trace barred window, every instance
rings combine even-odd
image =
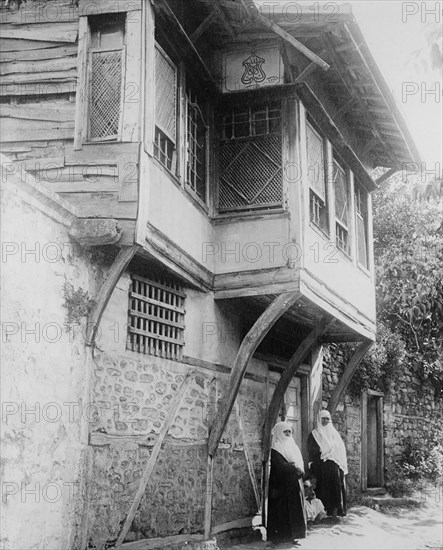
[[[155,49],[155,122],[154,153],[155,157],[169,170],[174,170],[174,160],[176,145],[177,94],[177,68],[164,51],[157,45]]]
[[[185,295],[180,284],[166,277],[153,275],[147,278],[132,274],[132,284],[129,296],[129,312],[127,348],[137,352],[175,360],[182,359],[184,343],[184,319],[185,311],[184,307]]]
[[[333,169],[333,177],[335,200],[336,232],[336,244],[338,248],[347,254],[350,254],[349,231],[349,191],[348,182],[345,170],[334,160]]]
[[[105,16],[90,16],[89,21],[91,34],[89,52],[88,107],[88,130],[87,135],[89,141],[102,141],[117,140],[120,135],[123,92],[125,57],[124,37],[125,25],[125,17],[123,13]]]
[[[355,196],[356,218],[356,229],[357,251],[357,258],[359,263],[368,269],[369,265],[368,238],[368,193],[362,186],[356,183],[355,186]]]
[[[308,122],[306,128],[307,153],[308,169],[308,179],[310,190],[310,218],[312,222],[326,233],[329,233],[328,228],[327,196],[324,160],[324,140]]]
[[[220,175],[218,205],[220,212],[227,212],[262,209],[268,209],[282,207],[283,201],[282,154],[281,109],[280,102],[267,102],[253,105],[236,105],[227,110],[222,118],[220,148]]]
[[[204,203],[206,200],[206,153],[207,127],[202,109],[198,102],[197,98],[193,96],[191,91],[188,91],[187,98],[187,130],[186,134],[187,142],[186,175],[186,183],[189,189],[199,197]]]

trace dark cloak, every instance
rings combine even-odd
[[[345,486],[344,473],[335,461],[330,460],[322,461],[320,448],[311,431],[308,438],[308,444],[309,462],[311,462],[310,471],[311,476],[316,478],[316,495],[322,502],[328,515],[332,514],[334,508],[337,508],[337,514],[341,516],[346,516],[346,490]]]
[[[294,465],[286,460],[281,454],[274,449],[271,449],[271,466],[269,482],[268,501],[268,510],[267,533],[268,540],[276,542],[286,542],[306,537],[306,524],[305,520],[303,490],[300,482],[301,476],[297,471]]]

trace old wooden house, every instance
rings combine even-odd
[[[356,351],[328,403],[334,412],[356,367],[373,342],[376,334],[371,198],[375,185],[368,170],[380,166],[394,172],[419,159],[413,141],[359,29],[349,5],[241,0],[13,0],[2,3],[1,130],[4,181],[31,195],[38,213],[63,229],[51,232],[73,248],[55,266],[60,282],[52,291],[41,283],[52,263],[21,263],[14,272],[35,301],[57,295],[54,316],[63,320],[62,281],[70,280],[71,296],[83,302],[89,315],[85,330],[55,344],[44,339],[29,348],[11,332],[5,348],[16,365],[9,374],[17,385],[35,380],[34,390],[60,404],[76,403],[85,414],[53,424],[27,425],[8,408],[9,445],[15,446],[13,434],[26,432],[29,445],[42,467],[29,470],[15,453],[5,479],[11,483],[33,483],[42,471],[41,483],[72,481],[78,490],[40,508],[10,489],[5,507],[29,523],[28,534],[7,524],[10,547],[44,548],[157,548],[161,537],[169,541],[207,539],[246,525],[262,505],[272,424],[282,415],[294,423],[296,439],[306,458],[306,439],[321,403],[322,343],[356,342]],[[34,211],[25,208],[16,222],[43,244]],[[350,456],[350,479],[361,482],[360,457]],[[34,365],[46,361],[39,372],[16,366],[29,360],[32,347]],[[8,395],[7,402],[26,400],[17,388]],[[45,314],[43,302],[31,312],[34,320]],[[42,440],[34,448],[37,427]]]

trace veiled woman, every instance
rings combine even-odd
[[[332,423],[330,412],[323,410],[318,413],[317,426],[308,437],[308,449],[311,475],[317,479],[316,491],[317,497],[322,501],[328,516],[346,516],[346,501],[345,476],[348,471],[345,444]]]
[[[304,505],[304,493],[301,479],[304,473],[304,466],[301,453],[293,438],[292,426],[285,422],[280,422],[275,425],[273,432],[273,440],[271,448],[271,466],[269,482],[267,534],[269,540],[276,542],[293,542],[297,539],[306,537],[306,519]]]

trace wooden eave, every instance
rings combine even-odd
[[[288,4],[281,1],[281,10],[276,3],[262,6],[261,14],[296,39],[329,64],[331,68],[326,72],[318,71],[325,86],[331,91],[330,98],[337,108],[336,114],[342,116],[355,134],[359,149],[354,152],[375,166],[400,169],[404,163],[421,163],[420,155],[403,117],[395,102],[390,90],[375,61],[358,26],[349,4],[338,4],[338,12],[328,17],[321,17],[308,7],[297,4],[295,13],[289,12]],[[243,5],[253,5],[253,0],[197,0],[202,9],[202,18],[208,16],[215,5],[222,11],[225,21],[216,18],[210,27],[210,32],[205,36],[214,47],[234,45],[238,43],[256,43],[261,41],[274,40],[279,37],[246,10]],[[297,67],[299,75],[313,63],[306,58],[304,66]],[[350,101],[354,101],[352,109],[347,108]],[[227,31],[226,21],[230,25]]]

